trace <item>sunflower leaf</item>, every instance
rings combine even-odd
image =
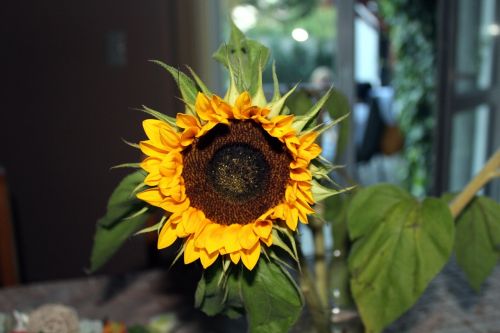
[[[249,328],[249,333],[288,332],[300,315],[303,303],[301,294],[295,282],[285,270],[274,262],[268,262],[265,260],[260,260],[258,264],[252,271],[244,270],[243,278],[241,280],[241,294],[243,298],[245,308],[248,316]]]
[[[108,202],[106,215],[98,220],[99,225],[105,228],[110,228],[122,220],[133,212],[135,212],[143,208],[147,205],[144,201],[139,200],[135,196],[131,195],[139,184],[142,184],[145,178],[145,171],[139,170],[125,177],[116,188],[113,192]]]
[[[349,269],[351,273],[351,287],[353,295],[367,331],[376,333],[380,332],[414,304],[431,281],[448,260],[453,248],[454,230],[453,219],[447,205],[441,200],[429,197],[421,203],[406,192],[392,185],[378,185],[360,190],[348,207],[348,225],[350,236],[356,235],[348,260]]]
[[[201,310],[206,314],[212,316],[220,313],[224,313],[233,317],[243,312],[243,305],[240,293],[240,279],[241,275],[239,270],[234,269],[225,271],[223,267],[219,265],[213,265],[204,270],[203,275],[198,284],[195,294],[195,306]]]
[[[481,285],[490,274],[500,258],[500,205],[495,201],[483,196],[480,196],[473,199],[460,215],[456,221],[456,229],[455,250],[457,262],[466,274],[468,282],[476,291],[480,290]]]
[[[196,85],[191,78],[190,78],[185,74],[179,70],[162,62],[158,60],[149,60],[152,62],[159,65],[169,72],[172,76],[176,82],[180,90],[181,94],[183,100],[188,104],[194,105],[198,91]],[[185,110],[190,112],[190,107]]]
[[[110,227],[105,227],[98,223],[96,227],[96,231],[91,256],[91,261],[90,272],[94,272],[107,262],[116,251],[122,246],[125,241],[142,227],[150,215],[144,214],[125,221],[121,223],[117,223]]]

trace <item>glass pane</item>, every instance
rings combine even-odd
[[[482,167],[487,159],[488,137],[488,125],[490,117],[490,108],[485,105],[477,106],[474,110],[469,110],[458,113],[453,117],[452,124],[452,132],[451,151],[449,181],[450,186],[449,191],[460,191],[468,182]]]
[[[456,63],[456,84],[455,88],[458,93],[468,92],[472,90],[478,90],[490,88],[494,82],[492,82],[493,79],[492,72],[494,49],[494,40],[500,33],[500,26],[498,22],[495,22],[495,14],[497,5],[495,0],[482,0],[478,1],[462,0],[458,0],[458,10],[457,39],[455,65]]]
[[[314,79],[331,81],[334,66],[336,35],[336,10],[331,1],[323,0],[305,0],[301,1],[293,0],[225,0],[226,5],[221,7],[228,12],[222,13],[222,17],[231,17],[235,23],[249,38],[258,40],[271,49],[273,59],[276,63],[276,69],[280,83],[289,84],[300,82],[304,83]],[[272,77],[271,66],[268,65],[263,76],[264,84],[272,85]],[[226,35],[230,32],[224,21],[223,31]]]

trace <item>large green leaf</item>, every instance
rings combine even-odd
[[[91,264],[90,271],[94,272],[109,260],[112,255],[116,252],[129,237],[143,227],[149,215],[147,214],[143,214],[114,225],[112,228],[106,228],[99,224],[97,226],[91,257]]]
[[[280,266],[275,263],[261,259],[255,269],[251,271],[245,270],[241,284],[241,293],[243,297],[245,309],[248,315],[249,331],[251,333],[288,332],[300,315],[303,303],[300,292],[294,281],[286,271]]]
[[[225,314],[231,317],[235,317],[243,313],[243,303],[240,292],[240,270],[235,268],[226,270],[221,266],[214,264],[205,270],[198,284],[195,295],[195,306],[199,308],[208,315],[212,316],[221,313]]]
[[[106,215],[98,220],[98,225],[107,228],[113,227],[117,223],[128,216],[132,215],[136,212],[141,210],[147,203],[136,198],[134,191],[145,179],[145,171],[139,170],[125,177],[113,192],[108,202]]]
[[[491,272],[497,263],[500,257],[500,205],[494,201],[486,197],[476,197],[471,202],[458,217],[456,224],[456,237],[455,246],[456,258],[459,265],[465,272],[470,284],[474,289],[479,290],[481,285]]]
[[[439,199],[429,198],[420,203],[406,193],[388,185],[364,189],[354,198],[349,210],[349,231],[358,237],[354,243],[349,258],[349,268],[352,276],[351,287],[355,301],[368,332],[379,332],[406,311],[416,302],[431,280],[442,268],[447,261],[452,251],[454,238],[454,226],[451,214],[446,203]],[[400,193],[399,198],[394,195]]]
[[[351,239],[355,240],[360,237],[370,233],[370,232],[386,214],[392,206],[401,200],[409,200],[412,198],[410,194],[401,188],[388,184],[381,184],[370,186],[363,189],[356,193],[355,200],[352,201],[349,207],[348,214],[349,232]]]

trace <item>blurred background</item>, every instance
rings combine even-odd
[[[140,124],[145,115],[133,109],[143,104],[172,115],[184,109],[174,82],[167,72],[147,61],[156,58],[181,69],[188,63],[215,92],[223,93],[228,82],[221,68],[210,57],[229,34],[229,17],[250,38],[258,40],[270,48],[283,92],[298,82],[311,99],[331,84],[343,92],[353,108],[345,147],[339,152],[339,132],[334,130],[323,138],[324,157],[342,162],[350,176],[361,184],[388,182],[399,184],[418,196],[460,190],[500,145],[500,48],[500,2],[496,0],[376,0],[231,0],[69,1],[55,0],[50,2],[30,1],[4,2],[0,17],[1,45],[0,164],[0,226],[1,286],[80,278],[86,276],[96,219],[103,215],[110,193],[127,171],[110,169],[112,165],[139,160],[139,153],[120,139],[136,142],[144,137]],[[100,273],[113,275],[169,264],[155,248],[155,240],[139,236],[130,240]],[[483,191],[500,200],[500,184],[496,181]],[[264,75],[265,86],[273,87],[269,65]],[[194,281],[200,272],[190,271]]]

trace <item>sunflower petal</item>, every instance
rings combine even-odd
[[[238,236],[240,244],[243,249],[250,249],[254,247],[256,242],[257,244],[259,240],[259,239],[253,230],[253,225],[251,224],[247,224],[242,227],[238,233]]]
[[[241,259],[244,265],[250,270],[254,268],[257,263],[260,256],[260,253],[261,249],[260,242],[257,242],[251,249],[247,250],[243,250],[241,254]]]
[[[215,262],[219,255],[218,251],[216,251],[210,254],[205,249],[201,249],[200,252],[200,260],[202,264],[203,268],[205,268],[205,269],[211,265]]]
[[[162,249],[166,248],[170,246],[174,243],[177,238],[175,225],[169,220],[165,224],[162,228],[159,235],[158,239],[157,246],[158,249]]]
[[[200,251],[199,249],[195,247],[195,240],[193,236],[190,236],[186,242],[185,244],[184,255],[184,263],[187,264],[191,263],[199,259],[200,257]]]

